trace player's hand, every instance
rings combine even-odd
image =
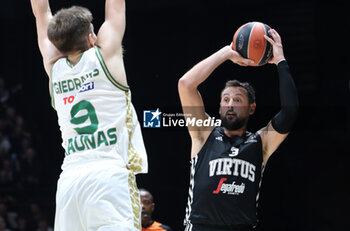
[[[272,59],[267,63],[272,63],[277,65],[279,62],[285,59],[283,51],[283,48],[280,35],[278,34],[276,30],[270,28],[269,33],[271,35],[272,39],[269,37],[265,35],[264,36],[265,39],[272,45],[273,51],[273,55]]]
[[[247,59],[243,57],[236,51],[232,49],[232,42],[229,47],[228,45],[229,58],[231,61],[241,66],[248,66],[254,63],[254,61],[249,59]]]

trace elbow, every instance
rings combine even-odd
[[[191,89],[195,89],[198,87],[196,86],[189,81],[186,77],[187,76],[184,76],[180,78],[178,82],[178,87],[179,91],[187,90]]]
[[[299,109],[299,103],[296,102],[296,104],[288,106],[285,106],[281,108],[281,110],[282,114],[286,116],[288,119],[285,120],[291,119],[290,120],[294,121],[297,118]]]
[[[181,77],[178,81],[178,89],[180,89],[185,88],[187,83],[185,78],[183,77]]]
[[[280,111],[271,121],[272,122],[272,126],[275,130],[281,134],[286,134],[291,131],[292,128],[297,119],[299,110],[299,103],[297,99],[293,104],[294,105],[288,105],[282,106],[281,110]]]
[[[281,96],[281,111],[283,111],[283,114],[293,115],[297,115],[299,110],[299,101],[297,92],[296,91],[292,93],[290,91],[289,95],[288,93],[289,97],[284,96],[283,99]]]
[[[299,100],[297,95],[296,93],[295,101],[293,105],[289,107],[290,113],[294,114],[296,118],[299,110]]]

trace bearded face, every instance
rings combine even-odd
[[[228,109],[225,115],[220,115],[220,117],[222,122],[222,126],[229,130],[237,130],[241,129],[245,124],[246,126],[249,117],[238,117],[236,112],[232,109]]]
[[[220,111],[219,111],[222,122],[222,126],[228,130],[232,131],[241,129],[246,127],[250,115],[254,113],[256,107],[255,103],[249,105],[249,101],[247,93],[245,89],[241,87],[227,87],[222,93],[220,105]]]

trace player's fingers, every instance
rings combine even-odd
[[[276,35],[275,30],[274,29],[270,29],[269,32],[269,33],[274,41],[275,41]]]
[[[248,59],[248,65],[250,65],[254,64],[254,61],[250,59]]]
[[[240,65],[250,65],[254,63],[254,61],[253,60],[242,57],[237,51],[233,50],[232,51],[232,55],[231,60],[235,63],[239,64]]]
[[[254,62],[255,61],[248,59],[243,59],[245,58],[242,59],[238,61],[241,66],[248,66],[253,64]]]
[[[250,59],[246,59],[244,58],[240,61],[243,63],[247,65],[250,65],[254,63],[254,61]]]
[[[280,43],[281,43],[281,38],[277,31],[273,29],[271,29],[270,32],[270,34],[275,42]]]
[[[275,41],[266,35],[264,35],[264,37],[272,46],[275,42]]]

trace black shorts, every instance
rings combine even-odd
[[[188,224],[185,229],[185,231],[253,231],[255,230],[251,227],[231,227],[211,225],[201,224]]]

